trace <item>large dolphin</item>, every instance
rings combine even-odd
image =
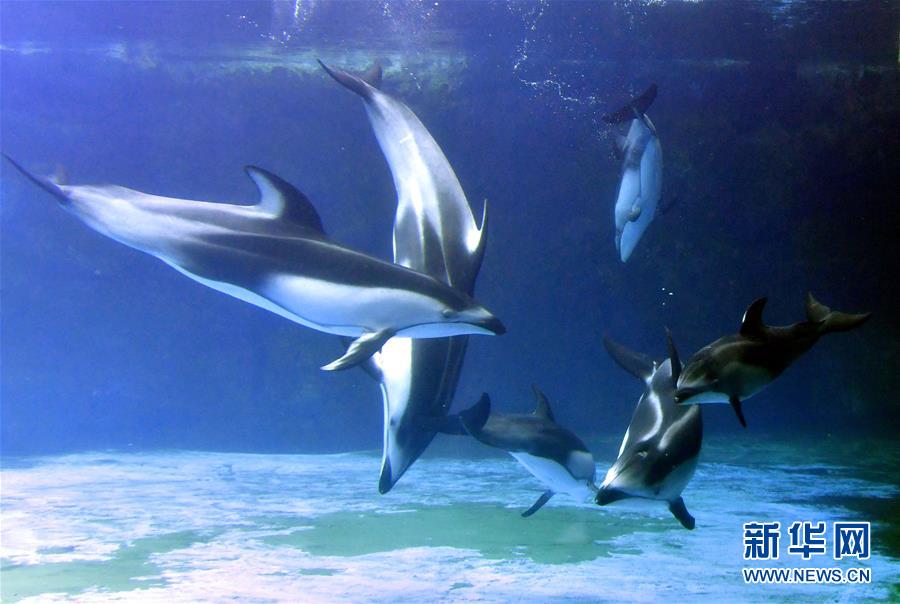
[[[533,475],[547,486],[546,490],[522,516],[527,517],[535,513],[556,493],[565,493],[581,501],[592,500],[598,493],[594,480],[596,470],[594,459],[582,440],[569,430],[556,423],[547,398],[537,387],[532,387],[537,400],[537,406],[532,414],[492,414],[488,395],[484,394],[475,405],[459,414],[458,423],[471,435],[484,444],[507,451]],[[454,433],[454,417],[447,419],[446,433]]]
[[[391,171],[398,197],[393,237],[394,261],[411,269],[428,274],[470,295],[483,258],[487,231],[484,217],[478,229],[465,195],[453,170],[437,143],[414,113],[402,102],[380,90],[381,70],[377,64],[361,77],[322,64],[323,68],[336,80],[362,98],[371,125]],[[383,457],[378,489],[382,493],[388,492],[435,437],[434,422],[448,413],[456,389],[468,341],[466,335],[443,339],[415,340],[396,338],[389,341],[366,367],[381,384],[384,408]]]
[[[465,334],[499,334],[505,331],[500,321],[470,297],[429,276],[339,246],[326,238],[319,215],[306,197],[286,181],[260,168],[249,166],[246,171],[260,191],[260,202],[249,206],[161,197],[118,186],[61,186],[34,176],[10,160],[25,176],[55,197],[62,206],[95,230],[126,245],[155,256],[195,281],[320,331],[355,338],[343,356],[322,368],[328,370],[343,369],[365,362],[393,336],[428,338]]]
[[[642,381],[646,389],[640,398],[619,450],[617,459],[608,471],[596,497],[596,502],[601,505],[632,497],[666,501],[671,512],[686,529],[695,528],[695,520],[686,509],[681,493],[695,473],[702,442],[702,420],[699,406],[678,406],[675,402],[675,384],[681,368],[677,353],[669,337],[670,358],[660,363],[633,351],[605,337],[604,344],[611,357],[624,369]]]
[[[626,137],[618,145],[623,159],[622,173],[615,206],[616,246],[622,262],[626,262],[656,213],[662,189],[662,151],[655,127],[645,112],[656,98],[657,86],[653,83],[646,91],[619,110],[601,117],[606,123],[614,124],[630,120],[630,126]]]
[[[739,333],[721,338],[701,349],[687,362],[677,384],[676,400],[679,404],[730,403],[743,427],[747,425],[742,410],[742,401],[758,392],[774,380],[789,366],[816,343],[822,335],[854,329],[866,322],[872,313],[848,314],[830,310],[808,293],[805,306],[807,321],[788,326],[767,326],[761,317],[768,298],[761,298],[753,302],[744,313]]]

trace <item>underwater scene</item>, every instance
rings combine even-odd
[[[900,602],[900,211],[900,3],[885,1],[734,0],[482,1],[0,1],[0,447],[0,602]]]

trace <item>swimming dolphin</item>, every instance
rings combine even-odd
[[[361,77],[321,64],[329,75],[362,98],[371,125],[390,167],[398,197],[393,237],[394,262],[427,274],[473,296],[474,283],[483,258],[486,240],[486,212],[478,229],[465,195],[453,170],[437,143],[414,113],[402,102],[380,90],[381,70],[377,63]],[[384,432],[382,465],[378,488],[381,493],[388,492],[435,437],[434,421],[447,415],[457,386],[468,341],[467,336],[422,340],[392,338],[367,364],[365,369],[380,382],[384,407]]]
[[[662,152],[656,129],[646,112],[657,96],[657,84],[652,84],[646,91],[615,112],[601,116],[606,123],[615,124],[630,120],[630,126],[626,137],[619,142],[619,149],[623,158],[622,173],[615,206],[616,246],[622,262],[626,262],[655,215],[662,189]]]
[[[849,314],[833,311],[816,301],[810,292],[806,300],[807,321],[788,326],[766,326],[761,316],[768,298],[761,298],[753,302],[745,312],[739,333],[721,338],[701,349],[687,362],[678,381],[675,397],[678,404],[719,403],[730,403],[743,427],[747,427],[741,405],[742,401],[758,392],[774,380],[789,366],[816,343],[821,336],[829,333],[851,330],[863,324],[872,314]]]
[[[470,297],[426,275],[345,248],[326,239],[318,213],[306,197],[286,181],[262,169],[248,165],[246,171],[260,191],[260,202],[247,206],[161,197],[118,186],[61,186],[34,176],[10,160],[19,171],[50,194],[91,228],[126,245],[155,256],[195,281],[320,331],[356,338],[343,356],[322,368],[328,370],[344,369],[364,362],[394,335],[423,338],[463,334],[500,334],[505,331],[500,321]]]
[[[695,520],[688,511],[681,496],[682,491],[694,475],[702,442],[702,420],[699,406],[677,406],[674,396],[681,363],[669,337],[670,358],[659,363],[604,337],[604,344],[608,352],[621,367],[642,381],[647,388],[640,398],[619,450],[617,459],[608,471],[595,500],[601,506],[623,499],[633,497],[666,501],[672,514],[687,529],[695,528]]]
[[[569,430],[556,423],[547,398],[537,387],[532,387],[537,400],[537,406],[532,414],[491,414],[489,397],[485,393],[475,405],[459,414],[459,422],[466,431],[482,443],[508,452],[548,488],[522,516],[527,517],[539,510],[554,494],[562,492],[582,501],[586,501],[595,497],[597,493],[595,482],[595,463],[593,457],[582,440]]]

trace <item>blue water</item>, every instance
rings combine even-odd
[[[260,164],[298,186],[315,203],[331,238],[379,258],[389,259],[396,193],[359,99],[328,79],[314,60],[360,70],[375,58],[385,66],[384,89],[413,108],[446,153],[476,213],[486,198],[492,208],[488,250],[475,293],[509,328],[503,338],[472,338],[454,407],[463,409],[487,391],[500,412],[528,412],[532,381],[550,395],[557,420],[590,441],[601,474],[608,467],[640,393],[639,384],[613,364],[599,343],[603,333],[659,359],[665,354],[664,327],[670,327],[684,355],[736,328],[748,303],[768,295],[767,320],[778,325],[800,321],[807,290],[835,309],[874,314],[858,331],[829,336],[744,408],[751,428],[742,430],[726,405],[703,409],[707,441],[697,476],[684,494],[699,529],[683,532],[659,506],[632,515],[558,501],[523,525],[518,517],[541,488],[511,459],[469,462],[473,444],[441,436],[388,497],[376,493],[382,414],[378,389],[362,371],[327,374],[317,369],[341,353],[337,341],[191,282],[156,260],[97,234],[63,211],[5,164],[0,169],[0,369],[4,601],[52,591],[93,602],[123,591],[131,599],[194,593],[234,570],[227,561],[252,555],[252,591],[220,593],[258,602],[304,585],[320,600],[374,598],[411,600],[435,587],[444,599],[512,599],[517,592],[571,600],[715,597],[739,589],[739,523],[760,518],[876,521],[873,585],[861,593],[833,587],[734,592],[752,598],[887,598],[896,582],[900,331],[897,246],[900,107],[897,3],[725,2],[399,2],[17,2],[0,4],[0,130],[2,151],[41,175],[64,170],[72,184],[112,183],[179,198],[252,202],[257,194],[241,167]],[[627,265],[616,258],[612,213],[621,164],[611,152],[615,131],[599,119],[654,81],[661,91],[651,110],[665,156],[664,215],[657,216]],[[294,535],[330,508],[338,526],[359,512],[355,532],[273,543],[275,534]],[[651,574],[652,561],[718,560],[712,579],[700,572]],[[449,527],[470,516],[482,518],[489,534],[520,531],[525,542],[454,533]],[[199,479],[200,512],[182,515],[165,501]],[[416,585],[378,578],[404,561],[431,569]],[[415,535],[390,545],[406,514],[380,525],[384,513],[409,509]],[[797,487],[778,468],[786,455],[794,466],[818,468]],[[847,457],[807,464],[811,441]],[[780,444],[760,450],[768,471],[755,475],[749,454],[767,438]],[[214,511],[246,493],[227,523]],[[129,521],[149,497],[147,526]],[[100,491],[111,493],[110,508],[95,508]],[[370,531],[376,544],[367,549],[356,542]],[[740,485],[771,481],[765,493]],[[801,503],[773,510],[784,497]]]

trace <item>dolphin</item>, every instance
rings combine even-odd
[[[675,385],[681,369],[677,354],[669,336],[670,358],[660,362],[630,350],[604,336],[604,344],[608,352],[621,367],[642,381],[646,389],[640,398],[619,450],[617,459],[608,471],[595,500],[601,506],[623,499],[633,497],[666,501],[670,511],[687,530],[695,529],[695,519],[688,511],[681,496],[682,491],[694,475],[702,442],[702,420],[699,406],[678,406],[675,402]]]
[[[617,111],[601,117],[606,123],[615,124],[631,120],[627,135],[618,144],[623,159],[622,173],[615,206],[616,246],[622,262],[626,262],[655,215],[662,188],[662,152],[656,129],[646,112],[657,96],[657,84],[652,84],[647,90]]]
[[[743,427],[747,425],[742,410],[741,402],[763,389],[817,342],[822,335],[855,329],[868,320],[872,313],[850,314],[833,311],[820,303],[808,292],[806,300],[807,321],[787,326],[767,326],[761,317],[768,298],[761,298],[753,302],[746,311],[738,334],[723,337],[701,349],[687,362],[678,380],[675,397],[677,404],[688,405],[704,403],[730,403]]]
[[[523,517],[531,516],[557,493],[565,493],[581,501],[593,499],[598,491],[594,481],[596,472],[594,458],[582,440],[569,430],[556,423],[547,398],[536,386],[532,386],[538,404],[532,414],[491,414],[489,395],[484,394],[476,404],[458,415],[458,422],[465,431],[484,444],[507,451],[533,475],[548,487],[529,509],[522,513]],[[450,417],[448,423],[452,427],[454,417]],[[444,432],[453,433],[453,428],[449,427]]]
[[[399,100],[380,90],[382,75],[380,66],[376,63],[361,77],[320,63],[325,71],[338,82],[362,98],[370,123],[391,170],[398,198],[393,237],[394,262],[425,273],[470,295],[482,261],[487,237],[485,205],[481,226],[477,227],[467,199],[451,166],[436,142],[415,114]],[[382,494],[388,492],[431,442],[436,434],[433,425],[448,413],[458,382],[468,341],[467,336],[422,340],[393,338],[366,364],[366,369],[380,383],[384,408],[383,456],[378,489]]]
[[[248,166],[246,172],[259,189],[260,199],[256,205],[239,205],[161,197],[118,186],[61,186],[35,176],[7,157],[21,173],[53,196],[65,208],[99,233],[156,257],[197,282],[319,331],[355,338],[344,355],[322,368],[326,370],[344,369],[364,362],[394,335],[421,338],[466,334],[502,334],[505,330],[501,322],[469,296],[429,276],[343,247],[327,239],[318,213],[306,197],[283,179],[258,167]]]

